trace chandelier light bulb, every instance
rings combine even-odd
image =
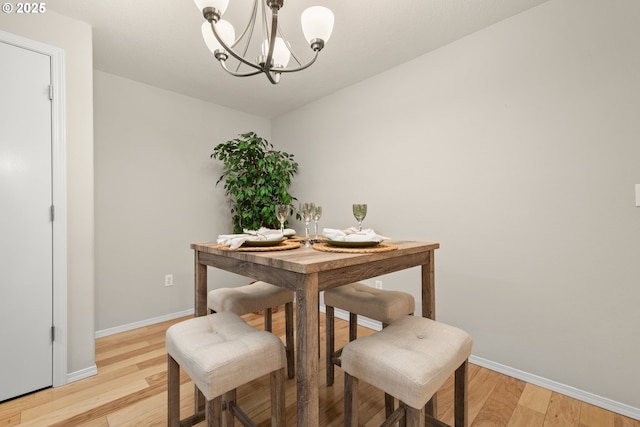
[[[283,68],[287,66],[290,60],[291,54],[290,50],[287,47],[284,40],[280,37],[276,37],[273,54],[273,64],[278,67]],[[262,47],[262,52],[265,58],[267,57],[269,46],[269,40],[264,40]]]
[[[334,15],[329,8],[321,6],[313,6],[306,9],[301,16],[301,23],[304,35],[309,44],[313,44],[314,40],[319,39],[326,43],[329,39],[333,30],[334,20]]]
[[[224,14],[228,6],[229,0],[194,0],[195,3],[199,10],[202,11],[206,8],[209,7],[217,9],[219,11],[220,15]]]
[[[218,41],[212,31],[211,24],[207,21],[202,23],[201,29],[204,41],[210,51],[215,54],[216,50],[224,51],[225,49]],[[233,44],[235,37],[235,30],[231,23],[224,20],[220,20],[215,24],[215,27],[223,41],[227,46],[231,46]]]

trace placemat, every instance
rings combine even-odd
[[[300,247],[300,242],[296,241],[287,240],[277,245],[271,246],[255,246],[249,247],[241,246],[235,249],[232,249],[228,246],[220,244],[216,245],[216,249],[232,251],[251,252],[279,251],[286,250],[295,249]]]
[[[331,246],[329,243],[313,243],[313,249],[321,251],[329,252],[348,253],[373,253],[393,251],[398,249],[398,247],[394,245],[385,243],[381,243],[377,246],[361,248],[353,248],[339,247]]]

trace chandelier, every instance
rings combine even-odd
[[[303,33],[314,55],[308,62],[302,64],[292,51],[290,44],[283,35],[281,26],[278,26],[278,14],[285,0],[254,0],[248,23],[237,38],[232,24],[221,18],[227,9],[229,0],[194,0],[206,20],[201,27],[205,43],[225,71],[234,76],[245,77],[264,73],[272,84],[278,84],[281,73],[289,73],[304,70],[313,64],[329,39],[333,29],[334,15],[328,8],[320,6],[309,7],[301,14],[301,22]],[[262,36],[259,47],[251,43],[259,15],[262,22]],[[251,47],[254,47],[255,60],[246,59]],[[238,62],[230,67],[227,63],[230,55]],[[288,67],[292,56],[296,65]],[[257,13],[260,5],[261,13]]]

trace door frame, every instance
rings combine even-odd
[[[51,80],[53,88],[52,113],[51,121],[52,127],[52,201],[55,208],[55,218],[52,225],[53,239],[53,275],[52,279],[53,295],[53,322],[55,337],[53,344],[53,359],[52,363],[53,373],[52,383],[54,387],[61,386],[67,383],[67,357],[68,335],[67,312],[67,213],[66,156],[65,65],[64,49],[52,46],[0,30],[0,41],[17,47],[26,49],[49,56],[51,63]]]

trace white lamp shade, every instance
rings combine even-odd
[[[222,16],[228,7],[229,0],[194,0],[195,3],[199,10],[201,11],[207,7],[212,7],[218,10]]]
[[[213,53],[217,50],[225,50],[215,37],[211,28],[211,24],[207,21],[204,21],[201,27],[203,38],[209,50]],[[230,47],[233,43],[235,38],[235,31],[233,26],[228,21],[220,20],[215,24],[215,27],[225,44]]]
[[[306,9],[301,16],[301,22],[304,35],[306,39],[310,44],[313,39],[321,39],[326,43],[329,39],[333,30],[334,20],[334,14],[328,8],[320,6],[313,6]]]
[[[273,55],[273,63],[283,68],[287,66],[291,56],[291,52],[287,47],[283,39],[277,36],[276,38]],[[263,54],[266,58],[268,52],[269,45],[268,40],[264,40],[262,47]]]

